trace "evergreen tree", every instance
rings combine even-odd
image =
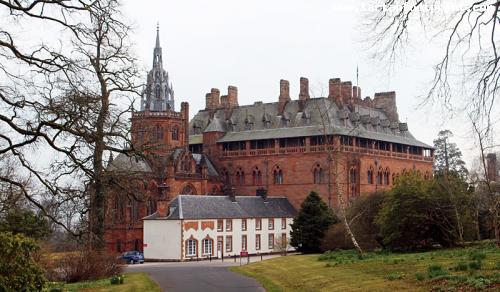
[[[434,170],[438,172],[443,171],[450,172],[454,172],[463,178],[467,177],[468,173],[465,163],[462,159],[462,154],[460,150],[455,143],[454,143],[449,140],[453,137],[453,133],[449,130],[443,130],[438,133],[438,137],[433,141],[435,149],[434,162]]]
[[[48,237],[51,233],[51,232],[48,220],[41,214],[37,214],[31,210],[18,207],[9,210],[6,214],[0,217],[0,232],[10,232],[14,234],[22,234],[27,237],[30,237],[34,239],[43,239]]]
[[[291,245],[297,248],[299,251],[308,253],[313,252],[319,252],[320,250],[321,241],[324,237],[325,233],[329,226],[338,221],[337,219],[318,194],[313,191],[308,196],[301,205],[301,208],[292,225],[291,236]]]

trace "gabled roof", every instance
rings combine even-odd
[[[232,109],[230,116],[226,117],[226,112],[221,108],[214,113],[214,119],[210,120],[210,112],[206,110],[199,111],[190,123],[190,127],[205,127],[204,132],[217,131],[226,133],[218,142],[226,142],[265,139],[308,136],[330,134],[347,135],[428,148],[433,147],[416,139],[408,129],[407,124],[396,121],[390,121],[388,116],[383,110],[356,104],[351,108],[339,108],[334,100],[325,97],[308,99],[302,109],[297,99],[287,102],[282,115],[278,112],[278,102],[270,103],[257,102],[252,105],[239,106]]]
[[[295,217],[297,211],[294,208],[290,203],[287,198],[270,196],[265,200],[259,196],[235,196],[235,203],[227,196],[180,195],[179,195],[170,203],[170,215],[166,218],[159,218],[156,212],[143,220],[164,219],[172,220],[187,219],[223,219],[246,218],[290,218]]]

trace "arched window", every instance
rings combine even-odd
[[[179,140],[179,130],[178,126],[173,126],[172,131],[172,140],[176,140],[175,141]]]
[[[384,184],[386,185],[390,185],[390,172],[389,168],[386,168],[384,174]]]
[[[190,184],[189,184],[185,186],[184,187],[181,192],[181,194],[186,195],[196,195],[196,189]]]
[[[374,173],[373,168],[371,165],[367,172],[367,183],[369,184],[373,184],[373,175]]]
[[[186,240],[186,256],[189,257],[193,257],[197,255],[197,242],[196,240],[191,238],[191,239]]]
[[[131,199],[130,200],[130,217],[132,222],[134,222],[138,220],[139,218],[139,202],[133,198]]]
[[[161,96],[161,88],[158,84],[155,88],[155,94],[157,99],[160,99],[161,98],[160,94]]]
[[[122,222],[125,217],[125,205],[121,196],[117,195],[115,197],[115,204],[114,208],[115,220],[118,222]]]
[[[227,169],[223,169],[221,172],[222,178],[224,184],[229,185],[230,183],[230,178],[229,173]]]
[[[252,174],[253,181],[253,185],[262,185],[262,176],[261,172],[258,167],[255,167]]]
[[[314,168],[313,172],[313,176],[314,182],[315,184],[319,184],[323,183],[323,170],[318,162]]]
[[[273,180],[274,184],[283,184],[283,172],[280,168],[279,166],[276,166],[273,172]]]
[[[238,168],[236,172],[236,184],[237,186],[241,186],[245,185],[245,176],[244,171],[240,168]]]
[[[210,238],[206,238],[202,240],[202,255],[212,255],[213,253],[213,240]]]
[[[351,198],[352,198],[358,195],[358,189],[357,185],[358,177],[358,173],[356,167],[352,167],[349,172],[349,180],[350,194]]]
[[[154,198],[149,198],[149,200],[147,202],[147,215],[150,215],[156,212],[157,206],[156,200],[152,199]]]
[[[382,181],[383,171],[382,167],[379,167],[376,178],[376,184],[378,185],[382,185]]]

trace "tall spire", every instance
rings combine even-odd
[[[155,48],[160,48],[160,44],[159,31],[159,22],[157,22],[157,32],[156,41]]]

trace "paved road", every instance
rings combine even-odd
[[[204,262],[166,263],[146,263],[139,265],[129,265],[126,269],[127,272],[146,272],[159,284],[163,291],[176,292],[204,291],[209,292],[242,291],[246,292],[261,291],[265,291],[257,281],[251,278],[229,271],[228,267],[236,264],[229,262],[221,263],[220,261],[214,262],[202,261]]]

